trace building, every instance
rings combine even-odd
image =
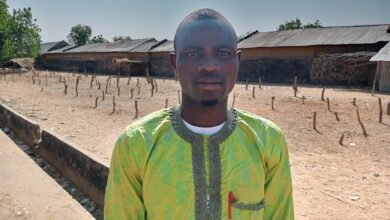
[[[376,71],[376,76],[378,84],[378,87],[379,91],[386,91],[390,92],[390,41],[386,46],[381,49],[377,54],[370,59],[370,61],[374,61],[377,62]]]
[[[238,44],[239,49],[242,51],[238,80],[257,80],[260,76],[263,81],[274,82],[292,82],[294,76],[298,76],[300,82],[316,84],[368,85],[372,83],[375,73],[376,65],[368,60],[381,49],[386,43],[390,41],[389,24],[384,25],[345,26],[335,27],[329,27],[309,29],[302,29],[254,33],[249,37]]]

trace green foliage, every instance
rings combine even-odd
[[[114,36],[113,38],[113,42],[124,40],[131,40],[133,39],[129,36]]]
[[[295,20],[286,21],[285,24],[281,24],[277,29],[278,30],[291,30],[295,29],[310,28],[318,28],[323,27],[319,21],[320,20],[317,20],[313,23],[307,23],[306,25],[302,25],[302,23],[300,19],[299,18],[295,18]]]
[[[107,40],[101,35],[97,35],[93,37],[89,42],[90,43],[105,43],[109,41]]]
[[[70,29],[70,32],[68,36],[67,37],[69,42],[73,45],[79,46],[80,45],[88,43],[92,34],[92,30],[90,26],[78,24]]]
[[[40,52],[40,47],[41,39],[39,34],[40,28],[35,24],[36,20],[32,18],[32,13],[31,8],[26,8],[14,10],[11,16],[7,11],[8,7],[6,0],[0,0],[0,61],[1,61],[17,57],[37,57]]]
[[[313,23],[307,23],[306,26],[305,24],[303,28],[322,28],[323,27],[319,21],[320,20],[317,20]]]

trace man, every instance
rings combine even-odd
[[[270,121],[241,110],[227,108],[228,96],[234,86],[237,76],[240,53],[237,49],[236,35],[232,26],[221,14],[209,9],[202,9],[192,13],[183,20],[177,29],[174,42],[175,51],[171,55],[171,61],[182,88],[182,104],[176,107],[155,112],[132,124],[118,138],[112,157],[105,200],[105,219],[211,219],[293,219],[293,208],[291,178],[286,142],[279,128]]]

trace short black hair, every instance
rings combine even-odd
[[[236,34],[232,25],[231,24],[223,15],[216,11],[212,9],[207,8],[203,8],[198,10],[191,13],[183,19],[183,20],[179,25],[176,31],[174,39],[174,51],[176,51],[176,41],[178,34],[182,28],[186,26],[188,24],[195,21],[210,20],[216,20],[224,22],[236,37]]]

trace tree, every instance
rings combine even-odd
[[[37,57],[40,53],[40,49],[41,39],[39,33],[41,31],[39,27],[35,24],[36,20],[32,18],[31,8],[22,8],[24,9],[13,10],[13,14],[9,18],[7,24],[6,40],[5,40],[3,57],[10,59],[16,57]]]
[[[323,27],[319,21],[320,20],[317,20],[313,23],[307,23],[306,25],[302,25],[302,23],[300,19],[299,18],[295,18],[295,20],[286,21],[285,24],[281,24],[277,29],[278,30],[291,30],[295,29],[310,28],[319,28]]]
[[[317,20],[313,23],[307,23],[306,26],[305,24],[303,28],[322,28],[323,27],[319,21],[320,20]]]
[[[105,43],[109,41],[107,40],[101,35],[97,35],[93,37],[89,42],[90,43]]]
[[[114,36],[113,38],[113,42],[124,40],[131,40],[133,39],[129,36]]]
[[[5,56],[5,46],[7,39],[8,27],[9,15],[7,9],[8,11],[8,6],[6,2],[6,0],[0,0],[0,62],[1,64]]]
[[[92,30],[90,26],[86,25],[77,24],[77,25],[72,27],[68,36],[67,37],[69,42],[73,45],[79,46],[80,45],[88,43],[92,34]]]

